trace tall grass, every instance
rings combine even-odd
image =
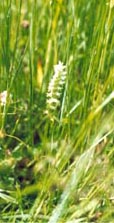
[[[114,148],[113,143],[114,123],[113,104],[114,98],[114,39],[113,35],[114,27],[113,23],[114,19],[114,1],[76,0],[68,1],[58,0],[56,1],[33,0],[24,1],[8,0],[6,1],[0,1],[0,85],[0,214],[0,222],[25,222],[34,223],[38,222],[61,223],[81,223],[97,222],[100,223],[108,222],[113,223],[114,215],[113,207],[114,203]],[[7,92],[6,96],[3,100],[3,92]]]

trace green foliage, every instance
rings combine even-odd
[[[84,223],[95,222],[101,223],[108,222],[112,223],[114,218],[114,144],[114,116],[113,112],[114,106],[114,34],[114,1],[97,0],[71,0],[73,1],[61,0],[32,0],[25,1],[19,0],[8,0],[4,1],[0,1],[0,62],[0,222],[56,223]]]

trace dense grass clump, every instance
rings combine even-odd
[[[73,0],[69,1],[63,0],[52,1],[48,0],[30,0],[26,1],[18,0],[9,0],[5,1],[0,1],[0,102],[0,222],[45,223],[88,223],[92,222],[99,223],[113,223],[114,215],[114,113],[114,26],[114,1],[97,0]]]

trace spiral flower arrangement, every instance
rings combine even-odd
[[[52,78],[49,83],[46,99],[46,114],[51,118],[49,119],[54,120],[55,116],[55,114],[57,110],[60,106],[61,103],[60,103],[62,92],[66,79],[66,67],[63,63],[59,61],[60,62],[56,65],[54,65],[54,74]]]

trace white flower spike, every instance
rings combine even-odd
[[[56,110],[60,105],[60,99],[62,92],[62,90],[66,80],[66,67],[60,60],[59,63],[56,65],[54,65],[54,74],[49,84],[48,89],[47,95],[46,106],[47,108],[46,113],[51,115],[53,116],[54,115],[54,111],[56,111]]]

